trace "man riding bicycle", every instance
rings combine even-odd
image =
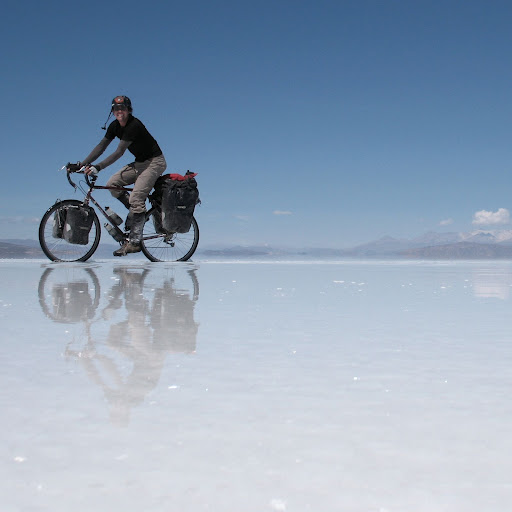
[[[114,256],[124,256],[128,254],[141,251],[141,241],[145,221],[146,209],[145,202],[157,179],[165,170],[167,166],[164,156],[157,142],[151,135],[142,122],[132,115],[132,105],[130,99],[125,96],[117,96],[113,99],[109,118],[113,113],[116,119],[108,126],[105,136],[86,158],[82,161],[86,174],[96,176],[99,172],[119,159],[125,153],[126,149],[135,156],[135,161],[123,167],[108,180],[107,187],[121,187],[134,184],[131,194],[121,190],[111,190],[111,194],[130,210],[125,223],[125,229],[129,231],[128,240],[117,250],[113,252]],[[93,164],[95,160],[101,156],[115,137],[120,139],[117,149],[110,155],[100,162]]]

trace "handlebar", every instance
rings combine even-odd
[[[68,172],[79,172],[83,167],[81,163],[79,162],[77,163],[68,163],[65,167]]]
[[[85,173],[85,167],[79,162],[77,163],[68,163],[65,167],[67,175],[68,182],[76,189],[77,185],[73,182],[70,176],[73,173],[77,173],[84,174],[85,181],[89,187],[93,187],[95,182],[97,178],[97,175],[92,177]]]

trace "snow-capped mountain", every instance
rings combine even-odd
[[[490,231],[478,230],[473,232],[465,233],[461,233],[462,241],[465,241],[479,243],[501,243],[508,242],[512,243],[512,230],[492,230]]]

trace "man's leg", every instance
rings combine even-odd
[[[133,190],[130,196],[130,210],[135,213],[146,212],[146,200],[154,186],[156,181],[166,169],[167,165],[164,157],[161,154],[161,156],[153,158],[144,162],[135,162],[134,166],[137,174],[134,184]]]
[[[129,201],[130,195],[128,191],[122,192],[122,195],[118,196],[117,199],[128,209],[130,208],[130,204]]]
[[[146,200],[154,185],[159,176],[165,171],[166,167],[165,159],[163,155],[144,162],[136,162],[133,164],[137,175],[132,193],[130,195],[130,211],[128,215],[125,227],[130,229],[130,233],[127,241],[121,248],[114,252],[114,256],[123,256],[129,253],[141,251],[140,244],[143,234],[143,228],[145,223],[146,209]]]
[[[130,205],[130,211],[125,224],[125,229],[130,231],[133,227],[137,227],[133,220],[136,213],[146,213],[146,200],[154,186],[155,182],[166,169],[166,162],[163,155],[143,162],[135,162],[134,165],[137,175],[133,189],[129,199]],[[143,231],[134,233],[130,233],[130,239],[135,240],[141,240]]]
[[[135,162],[121,168],[118,172],[111,176],[107,182],[107,186],[112,187],[122,187],[133,184],[137,178],[137,173],[135,167]],[[127,191],[119,190],[111,190],[111,195],[117,199],[128,209],[131,207],[129,201],[130,195]]]

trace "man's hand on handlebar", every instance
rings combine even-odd
[[[97,178],[99,171],[99,169],[93,165],[85,165],[83,168],[84,173],[92,178]]]
[[[100,170],[96,166],[86,163],[76,162],[78,163],[68,163],[65,167],[68,172],[73,172],[84,173],[92,178],[96,178]]]

